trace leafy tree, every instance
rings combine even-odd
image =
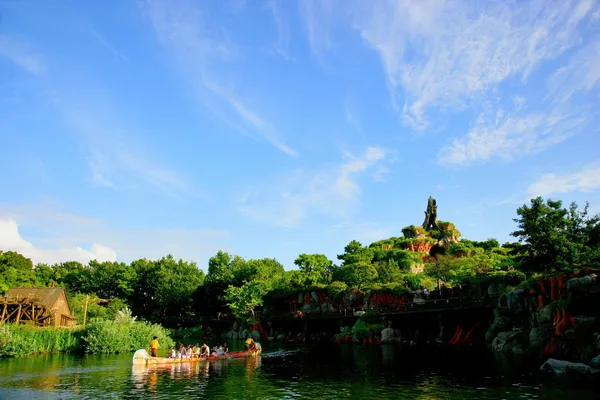
[[[118,297],[123,298],[127,298],[133,294],[133,284],[137,277],[134,268],[129,264],[118,262],[98,262],[94,260],[89,263],[90,275],[89,290],[95,293],[102,298],[108,299]]]
[[[35,265],[34,270],[38,284],[44,286],[49,286],[53,281],[56,282],[55,272],[53,268],[47,264],[39,264]]]
[[[167,318],[173,320],[187,316],[192,313],[192,303],[193,295],[204,282],[204,272],[198,269],[196,264],[174,259],[172,254],[155,261],[144,259],[136,260],[131,264],[137,276],[133,289],[133,294],[128,298],[134,314],[143,316],[148,319],[165,322]]]
[[[341,260],[343,265],[348,264],[352,264],[362,262],[367,263],[371,263],[373,259],[373,250],[369,248],[364,248],[360,242],[354,240],[344,247],[344,254],[336,256],[340,260]]]
[[[598,215],[590,216],[588,210],[588,204],[580,211],[576,203],[572,203],[568,210],[562,207],[562,201],[544,200],[541,196],[531,200],[529,205],[524,205],[517,209],[518,218],[514,219],[518,227],[511,235],[515,236],[523,245],[520,250],[524,256],[523,268],[531,270],[569,270],[578,265],[593,262],[599,252],[598,238],[600,229],[599,223],[600,219]]]
[[[236,286],[230,285],[225,291],[223,298],[232,311],[233,315],[239,318],[243,318],[248,316],[251,314],[254,318],[254,309],[263,304],[263,296],[268,292],[268,287],[263,283],[255,281],[250,281],[241,286]]]
[[[54,271],[55,280],[59,285],[64,286],[71,292],[78,293],[92,293],[91,282],[90,269],[79,262],[71,261],[61,263],[56,264],[52,267]]]
[[[355,263],[342,265],[336,272],[334,275],[334,280],[340,281],[346,283],[349,287],[353,287],[361,289],[366,288],[376,281],[378,275],[377,270],[373,264],[364,261],[360,261]]]
[[[4,252],[0,250],[0,292],[4,292],[11,287],[20,286],[31,286],[36,285],[36,278],[31,259],[25,257],[17,252],[11,251]]]
[[[427,263],[425,267],[425,273],[430,276],[439,280],[446,282],[450,282],[460,269],[463,259],[457,258],[447,255],[439,255],[435,261]]]
[[[500,244],[497,239],[491,238],[485,241],[473,241],[472,243],[474,247],[477,247],[482,248],[487,251],[491,251],[492,249],[500,247]]]
[[[330,283],[333,270],[333,263],[323,254],[309,254],[303,253],[298,256],[294,262],[299,268],[310,283]]]
[[[388,261],[379,261],[374,264],[375,268],[377,272],[377,277],[376,281],[379,283],[384,284],[401,281],[402,275],[397,261],[393,258]]]
[[[246,261],[242,258],[236,255],[232,257],[232,256],[225,252],[219,251],[217,254],[209,259],[208,268],[208,272],[206,278],[206,282],[208,286],[225,287],[235,283],[239,284],[251,274],[246,269]]]

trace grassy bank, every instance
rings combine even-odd
[[[70,329],[60,328],[42,328],[26,325],[0,324],[0,357],[17,357],[34,354],[66,352],[84,352],[92,354],[103,353],[109,353],[130,352],[147,347],[153,336],[158,336],[161,347],[161,354],[175,342],[170,338],[168,330],[159,325],[142,322],[119,323],[114,321],[98,320],[92,320],[85,329],[79,328]]]
[[[0,324],[0,357],[8,357],[21,356],[30,354],[49,353],[79,351],[83,350],[81,338],[83,334],[83,330],[58,328],[40,328],[28,325]]]

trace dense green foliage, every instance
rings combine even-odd
[[[139,319],[174,327],[190,325],[198,316],[230,313],[244,319],[253,317],[255,311],[263,306],[266,300],[308,290],[326,290],[334,298],[343,298],[345,294],[357,292],[389,291],[399,294],[425,288],[432,289],[443,283],[450,287],[496,279],[508,279],[516,284],[527,278],[526,274],[563,272],[598,263],[600,252],[600,217],[589,215],[587,204],[581,211],[575,203],[565,210],[561,202],[537,198],[517,209],[517,230],[512,233],[520,242],[500,244],[495,238],[482,241],[458,240],[460,233],[452,223],[439,221],[437,228],[427,230],[420,226],[408,226],[402,230],[403,236],[376,241],[366,246],[355,240],[351,241],[337,257],[337,265],[322,254],[300,254],[294,262],[298,269],[286,271],[281,263],[271,258],[249,260],[220,251],[209,260],[207,276],[196,265],[168,256],[158,260],[139,259],[130,263],[93,261],[86,265],[76,262],[33,266],[30,260],[14,252],[0,252],[0,292],[15,286],[48,285],[55,283],[68,289],[75,314],[81,319],[85,298],[89,296],[88,319],[98,318],[112,321],[120,310],[128,306]],[[105,326],[96,321],[97,327]]]
[[[110,353],[131,352],[140,349],[147,348],[151,339],[157,335],[161,348],[160,352],[164,355],[169,347],[174,345],[174,341],[170,338],[168,330],[159,325],[146,322],[139,322],[121,323],[114,321],[95,319],[88,324],[82,337],[82,343],[86,353]]]
[[[68,329],[64,328],[46,327],[42,328],[29,325],[0,324],[0,357],[9,357],[48,353],[83,351],[90,353],[110,353],[129,352],[148,347],[150,340],[157,335],[163,353],[174,343],[169,335],[169,331],[159,325],[135,321],[131,318],[123,320],[115,320],[94,319],[84,328]]]
[[[67,352],[81,350],[82,343],[81,339],[83,332],[80,330],[72,330],[61,328],[39,328],[34,326],[28,325],[0,324],[0,357],[11,357],[42,353]]]
[[[530,206],[524,205],[517,210],[518,218],[514,219],[519,228],[511,234],[518,238],[523,245],[519,250],[523,255],[522,267],[527,270],[542,270],[546,271],[559,270],[569,270],[576,266],[597,263],[600,258],[600,219],[598,215],[590,216],[588,204],[580,211],[576,203],[572,203],[568,209],[562,207],[562,201],[544,200],[540,197],[531,200]]]

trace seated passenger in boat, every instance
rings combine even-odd
[[[193,357],[193,353],[192,346],[190,345],[188,345],[186,350],[186,354],[187,358],[191,358]]]
[[[187,358],[186,350],[185,346],[181,343],[180,342],[179,348],[179,352],[180,358]]]
[[[225,354],[229,353],[228,352],[227,344],[225,342],[222,347],[223,349],[223,353]]]
[[[194,358],[196,358],[200,357],[200,347],[198,343],[197,344],[193,346],[192,350],[192,354]]]
[[[205,342],[201,348],[200,353],[201,356],[206,357],[210,356],[210,349]]]
[[[173,346],[171,346],[170,349],[169,354],[169,358],[176,358],[177,356],[177,352]]]

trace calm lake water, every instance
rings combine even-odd
[[[95,399],[100,398],[133,399],[194,398],[225,399],[276,399],[289,398],[336,399],[341,398],[364,399],[515,399],[519,398],[560,399],[575,398],[579,399],[598,398],[598,386],[564,384],[538,375],[539,364],[513,359],[499,358],[480,350],[458,353],[454,350],[401,349],[393,346],[322,345],[316,346],[279,348],[266,345],[262,356],[258,359],[234,360],[156,367],[131,367],[131,355],[92,356],[62,355],[36,356],[17,359],[0,359],[0,399]]]

